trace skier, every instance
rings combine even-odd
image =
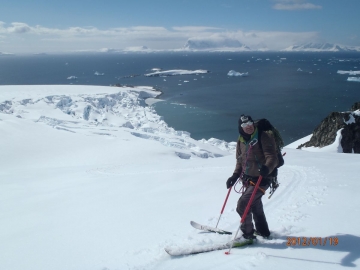
[[[263,177],[257,192],[252,203],[250,210],[241,226],[243,234],[241,237],[235,239],[233,246],[239,246],[251,244],[256,237],[254,233],[268,239],[270,234],[261,199],[265,192],[269,188],[272,178],[271,173],[276,167],[278,163],[277,152],[274,136],[271,131],[261,131],[253,120],[250,115],[241,115],[239,122],[239,138],[237,142],[236,155],[237,160],[235,169],[233,174],[226,182],[226,186],[229,190],[237,181],[239,177],[242,182],[245,189],[237,204],[237,211],[241,218],[253,192],[256,183],[260,175]],[[252,219],[254,219],[255,225],[255,231]]]

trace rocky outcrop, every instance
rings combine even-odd
[[[351,108],[351,111],[347,112],[333,112],[323,120],[320,124],[314,131],[311,140],[297,147],[300,149],[303,147],[323,147],[334,143],[338,130],[342,129],[341,130],[341,140],[340,142],[344,153],[360,153],[360,102],[356,102]]]
[[[354,103],[355,104],[351,107],[351,111],[353,111],[360,110],[360,102],[358,102]]]

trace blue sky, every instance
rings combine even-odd
[[[38,0],[26,1],[16,0],[8,1],[0,0],[0,52],[26,53],[30,52],[56,52],[78,50],[98,50],[102,48],[122,49],[127,47],[146,46],[152,49],[177,49],[182,47],[188,39],[209,40],[216,40],[219,46],[226,43],[219,40],[236,40],[251,47],[265,47],[271,49],[280,49],[296,44],[308,42],[327,42],[347,45],[360,46],[360,0],[193,0],[151,0],[116,1],[112,0],[76,0],[48,1]]]

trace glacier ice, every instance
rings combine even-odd
[[[248,72],[242,73],[232,70],[230,70],[227,75],[230,76],[239,76],[241,77],[248,76]]]

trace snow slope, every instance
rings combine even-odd
[[[360,159],[359,155],[336,153],[332,147],[326,152],[310,152],[286,148],[285,164],[280,170],[280,188],[270,200],[265,195],[263,201],[270,228],[275,236],[274,240],[241,249],[234,249],[228,257],[221,251],[172,259],[164,250],[165,246],[200,246],[228,242],[232,237],[202,233],[189,226],[190,219],[206,225],[215,226],[226,194],[225,182],[235,167],[234,144],[214,139],[197,141],[192,139],[189,133],[172,129],[143,100],[154,97],[159,93],[148,87],[128,88],[89,86],[0,86],[0,175],[0,269],[53,270],[179,269],[290,269],[338,269],[348,267],[360,267],[360,234],[358,228],[360,209],[358,170]],[[235,231],[240,223],[235,210],[238,194],[232,191],[219,228]],[[287,246],[288,237],[317,237],[322,239],[338,239],[338,245],[330,245],[330,240],[325,245]]]

